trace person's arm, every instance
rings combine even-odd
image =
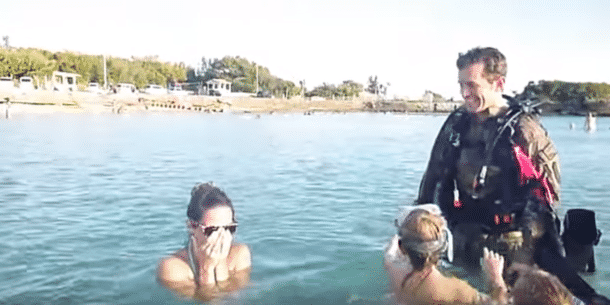
[[[235,291],[245,287],[249,283],[251,268],[251,253],[249,247],[244,244],[232,244],[225,263],[223,267],[226,267],[227,276],[226,280],[217,282],[215,283],[214,287],[209,287],[202,286],[197,292],[196,298],[204,301],[217,294],[215,291],[225,293]],[[219,272],[224,272],[225,268],[218,270],[219,265],[215,271],[217,275]]]
[[[169,289],[182,295],[191,297],[194,296],[197,286],[192,276],[192,272],[188,264],[178,257],[173,256],[163,259],[159,264],[157,270],[157,279],[160,284]]]
[[[207,302],[219,296],[224,291],[214,282],[204,282],[197,285],[197,281],[193,278],[193,273],[188,264],[183,259],[174,256],[163,259],[159,264],[157,271],[157,281],[166,288],[182,296],[196,299]],[[205,278],[207,276],[203,274],[201,278]],[[213,269],[211,273],[213,277]]]
[[[230,254],[234,263],[234,268],[229,267],[225,260],[224,266],[217,265],[200,276],[200,285],[197,285],[190,268],[184,260],[178,257],[174,256],[163,259],[159,264],[157,271],[157,278],[159,283],[165,287],[180,295],[197,299],[206,302],[216,298],[223,293],[239,290],[247,285],[249,281],[251,268],[251,256],[249,248],[245,245],[241,244],[235,244],[231,249]],[[216,282],[216,275],[227,271],[227,276],[225,280]],[[210,278],[209,282],[202,281],[206,278]]]
[[[538,171],[542,173],[543,177],[546,178],[551,188],[552,195],[555,201],[559,202],[560,198],[560,166],[558,152],[547,132],[542,126],[536,117],[529,115],[525,115],[519,120],[516,142],[527,154],[531,158],[534,165]]]
[[[206,285],[213,286],[225,281],[229,278],[229,270],[227,257],[229,253],[232,243],[232,238],[230,233],[224,230],[220,230],[214,232],[206,238],[203,248],[199,249],[194,249],[195,256],[202,255],[204,258],[200,267],[200,275],[198,281],[200,285]]]
[[[483,259],[482,270],[487,280],[490,291],[490,296],[492,300],[500,304],[507,304],[509,299],[508,290],[503,278],[504,257],[485,248],[483,250]]]
[[[234,244],[229,255],[233,266],[232,271],[237,272],[242,271],[250,268],[252,263],[251,260],[251,253],[250,249],[247,245],[243,244]]]
[[[393,291],[396,295],[400,294],[402,288],[401,286],[404,279],[413,269],[410,263],[408,256],[404,255],[399,248],[398,243],[398,236],[395,234],[386,249],[384,255],[384,266],[388,274],[390,283]]]

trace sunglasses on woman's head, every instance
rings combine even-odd
[[[237,224],[233,224],[224,226],[207,226],[207,227],[200,224],[199,226],[200,226],[205,236],[208,237],[214,232],[220,229],[223,229],[228,230],[231,234],[235,234],[237,228]]]

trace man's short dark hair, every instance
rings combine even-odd
[[[457,66],[459,70],[467,68],[471,65],[479,62],[484,63],[484,76],[491,82],[501,77],[506,77],[507,73],[507,64],[505,56],[497,49],[489,47],[486,48],[476,47],[464,54],[460,52],[457,62]]]

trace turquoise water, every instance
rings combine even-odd
[[[236,239],[250,245],[253,253],[253,270],[249,287],[224,299],[226,304],[385,304],[391,300],[382,263],[382,248],[394,232],[393,221],[400,207],[412,201],[428,158],[432,142],[445,116],[367,114],[325,115],[264,115],[259,119],[249,115],[149,114],[124,115],[15,115],[12,120],[0,120],[0,246],[0,304],[182,304],[187,302],[162,288],[155,282],[155,270],[158,260],[182,247],[186,240],[185,215],[191,187],[196,183],[213,180],[234,200],[240,225]],[[583,117],[545,117],[544,123],[560,151],[563,177],[563,202],[561,213],[570,208],[588,206],[596,210],[598,226],[606,232],[596,250],[598,272],[584,278],[604,295],[610,295],[610,203],[610,119],[599,118],[597,132],[589,135],[582,130]],[[577,123],[577,130],[568,129],[570,122]]]

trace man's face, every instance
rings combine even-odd
[[[502,78],[490,83],[485,77],[484,72],[484,63],[479,62],[471,65],[463,69],[459,70],[458,80],[462,96],[465,102],[465,106],[468,111],[475,113],[481,112],[494,105],[500,101],[504,83],[504,79]]]

